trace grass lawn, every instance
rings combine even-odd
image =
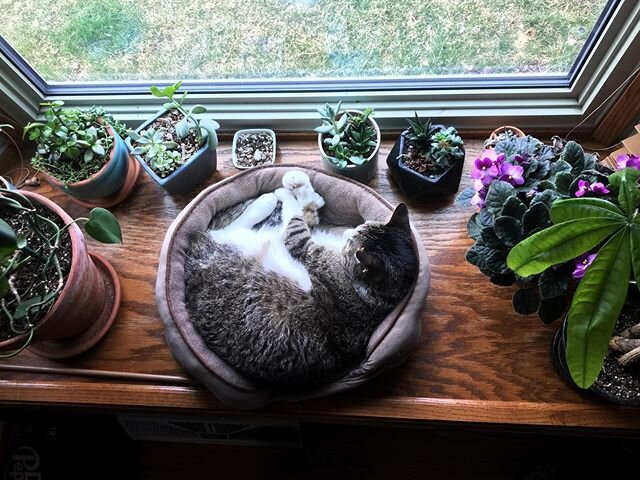
[[[237,0],[206,1],[169,0],[0,0],[4,21],[0,23],[0,32],[35,68],[44,78],[51,81],[177,79],[394,76],[411,75],[536,72],[568,72],[607,0]]]

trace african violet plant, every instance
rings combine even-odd
[[[123,123],[117,121],[101,107],[92,107],[86,110],[76,109],[63,109],[64,101],[56,101],[40,104],[48,108],[45,113],[45,122],[32,122],[26,125],[23,135],[37,143],[36,153],[31,162],[35,168],[45,172],[66,184],[77,182],[87,179],[97,172],[107,163],[114,140],[108,133],[108,126],[112,127],[118,135],[126,134],[126,128]]]
[[[513,306],[516,313],[526,314],[537,313],[543,322],[548,323],[562,316],[568,305],[568,289],[574,266],[571,259],[545,271],[523,275],[516,272],[507,264],[507,257],[515,245],[551,225],[552,221],[550,211],[555,200],[581,196],[595,196],[603,194],[608,171],[596,161],[596,157],[585,153],[579,144],[570,141],[565,145],[558,141],[549,147],[531,136],[521,137],[507,136],[497,143],[494,149],[487,149],[475,160],[472,174],[474,187],[462,193],[461,197],[471,197],[471,203],[481,208],[469,220],[467,225],[468,235],[476,241],[466,254],[466,259],[498,285],[509,286],[515,283],[520,287],[513,295]]]
[[[340,101],[335,109],[328,104],[318,110],[322,120],[322,125],[313,130],[318,133],[324,135],[323,143],[325,147],[326,158],[335,165],[341,168],[346,168],[348,164],[363,165],[375,150],[378,141],[377,134],[369,119],[374,113],[372,108],[366,108],[360,113],[354,113],[342,110]]]
[[[594,383],[602,367],[612,333],[625,301],[630,279],[640,280],[640,199],[638,157],[626,156],[624,168],[608,176],[608,186],[601,184],[596,188],[583,181],[576,193],[581,193],[580,198],[557,199],[550,208],[550,217],[553,224],[523,240],[514,247],[507,256],[506,262],[509,268],[521,277],[542,276],[577,257],[581,259],[582,268],[575,269],[582,278],[573,297],[567,320],[567,335],[566,358],[570,374],[577,385],[586,389]],[[585,196],[589,191],[597,195],[613,193],[610,199]]]

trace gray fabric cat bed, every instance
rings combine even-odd
[[[421,314],[429,287],[430,269],[427,255],[418,233],[412,229],[419,260],[419,276],[413,288],[396,308],[383,320],[370,339],[366,357],[361,364],[345,374],[338,380],[310,390],[281,392],[257,387],[208,349],[189,319],[185,303],[184,258],[192,232],[205,231],[215,215],[226,208],[280,187],[282,177],[287,170],[294,168],[304,171],[308,175],[315,190],[324,197],[326,204],[320,212],[323,223],[338,226],[354,226],[368,220],[387,221],[394,208],[373,190],[357,182],[316,169],[291,165],[276,165],[251,169],[205,189],[183,210],[168,229],[161,252],[156,285],[156,302],[166,330],[166,338],[175,358],[185,370],[211,390],[220,401],[233,408],[246,409],[260,408],[274,401],[291,401],[328,395],[356,387],[390,367],[401,363],[409,354],[419,337],[421,330]]]

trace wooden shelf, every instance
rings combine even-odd
[[[551,339],[558,324],[545,326],[534,316],[518,316],[511,311],[512,288],[495,286],[463,257],[471,242],[466,233],[466,222],[473,211],[453,205],[453,196],[419,204],[409,204],[412,220],[420,231],[432,264],[432,284],[423,315],[423,333],[420,343],[407,363],[386,373],[353,392],[317,400],[275,405],[245,415],[284,416],[305,420],[348,422],[425,421],[615,429],[640,429],[640,410],[626,409],[589,400],[563,383],[552,368],[549,352]],[[167,227],[193,196],[170,196],[143,174],[134,193],[123,203],[112,209],[123,225],[124,246],[107,246],[88,240],[91,249],[105,255],[119,273],[123,290],[122,306],[113,328],[93,350],[68,362],[53,362],[25,352],[2,364],[85,369],[178,376],[185,374],[174,360],[163,338],[163,327],[155,308],[154,287],[159,252]],[[98,408],[114,411],[127,409],[170,410],[176,413],[216,414],[229,412],[206,389],[183,382],[129,381],[90,377],[0,371],[0,404],[29,406],[46,405]],[[279,138],[277,163],[321,166],[315,142],[311,139]],[[380,171],[370,185],[394,204],[402,200],[396,187],[390,183],[385,161],[393,141],[385,141],[380,151]],[[218,171],[206,183],[213,183],[238,172],[231,164],[229,141],[218,149]],[[85,214],[86,210],[73,204],[65,195],[43,184],[36,190],[56,201],[73,216]],[[469,174],[474,159],[482,147],[482,141],[469,141],[461,189],[470,185]]]

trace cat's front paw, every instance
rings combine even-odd
[[[293,191],[301,187],[306,186],[311,186],[310,180],[308,176],[304,173],[300,171],[296,170],[291,170],[286,173],[283,177],[282,182],[283,187],[289,190]]]

